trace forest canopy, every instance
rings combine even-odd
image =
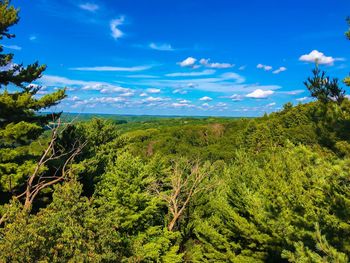
[[[146,121],[135,121],[92,118],[84,120],[59,113],[44,114],[66,97],[65,87],[44,96],[38,96],[41,87],[33,83],[43,75],[46,66],[35,62],[27,66],[14,63],[14,54],[6,54],[0,44],[0,262],[350,262],[350,102],[346,95],[345,84],[349,86],[349,76],[343,82],[328,76],[318,64],[304,84],[315,100],[306,104],[285,104],[283,109],[260,118],[200,118],[154,119]],[[6,0],[0,0],[0,40],[14,38],[10,28],[19,22],[18,10]],[[350,30],[345,35],[350,39]]]

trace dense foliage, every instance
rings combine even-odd
[[[36,112],[46,109],[56,104],[65,97],[65,90],[62,89],[50,94],[45,95],[39,98],[35,95],[40,91],[41,87],[30,83],[41,77],[46,65],[39,65],[37,61],[33,64],[25,66],[13,62],[13,54],[5,54],[2,46],[0,44],[0,148],[0,192],[16,192],[21,188],[29,173],[34,169],[37,157],[41,154],[41,148],[36,141],[43,132],[43,127],[51,121],[55,121],[59,114],[37,115]],[[4,38],[13,38],[15,36],[9,32],[9,28],[18,22],[18,10],[9,5],[9,1],[0,1],[0,41]]]
[[[0,210],[0,262],[350,262],[350,104],[338,82],[333,81],[316,69],[306,83],[315,101],[294,106],[288,102],[281,111],[260,118],[248,119],[213,118],[139,119],[134,120],[118,118],[122,121],[98,118],[73,123],[42,133],[51,117],[36,112],[56,103],[65,96],[63,90],[39,98],[36,94],[40,88],[29,84],[42,74],[44,67],[34,64],[27,67],[11,64],[12,54],[1,54],[0,133],[0,182],[2,196]],[[32,202],[33,209],[25,209],[26,204],[17,189],[27,188],[35,167],[39,167],[38,188],[42,183],[41,178],[55,177],[56,173],[65,171],[66,166],[69,171],[62,179],[48,185]],[[8,1],[0,1],[0,23],[1,37],[12,37],[7,28],[18,22],[17,10],[9,6]],[[36,165],[45,155],[45,149],[59,149],[60,155],[50,155],[43,166]],[[70,150],[80,141],[84,145],[78,152]],[[48,136],[59,131],[59,136]],[[55,148],[45,147],[52,143]]]

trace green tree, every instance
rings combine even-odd
[[[44,126],[58,118],[60,114],[36,114],[39,112],[59,103],[65,96],[65,89],[61,89],[55,92],[39,97],[38,92],[42,87],[31,83],[41,77],[46,67],[36,62],[27,66],[13,62],[14,54],[5,54],[2,44],[0,47],[0,192],[13,192],[21,186],[25,179],[35,167],[35,159],[42,154],[42,148],[34,142],[44,131]],[[9,28],[19,22],[18,14],[19,10],[10,5],[9,0],[0,0],[0,40],[16,37],[9,32]]]
[[[327,76],[325,72],[319,69],[318,65],[316,65],[316,68],[312,70],[313,76],[308,78],[304,83],[304,84],[310,92],[311,96],[323,103],[326,104],[330,102],[335,101],[340,105],[345,97],[345,92],[339,85],[339,80],[336,78],[331,78]]]

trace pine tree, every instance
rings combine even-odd
[[[27,66],[13,62],[14,54],[5,54],[2,46],[0,43],[0,192],[7,192],[16,190],[28,175],[33,168],[35,163],[35,157],[41,154],[40,146],[32,147],[34,141],[43,133],[45,125],[52,121],[56,120],[60,114],[36,114],[39,112],[57,104],[65,97],[65,89],[60,89],[53,93],[45,95],[39,98],[38,93],[42,87],[31,83],[41,77],[46,67],[36,62]],[[0,0],[0,41],[5,38],[10,39],[16,37],[9,32],[9,28],[18,23],[19,19],[18,14],[19,10],[10,5],[10,1],[6,0]]]
[[[310,92],[312,97],[316,98],[318,100],[322,103],[326,104],[332,101],[336,101],[340,106],[345,97],[345,91],[339,86],[339,82],[337,78],[331,78],[327,76],[325,72],[319,69],[318,65],[316,65],[316,68],[312,70],[313,76],[308,78],[304,84]]]

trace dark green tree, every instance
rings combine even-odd
[[[0,192],[12,192],[16,190],[35,167],[35,163],[36,157],[41,156],[42,150],[40,146],[31,147],[36,139],[43,133],[45,125],[50,121],[54,121],[58,118],[60,114],[36,114],[39,112],[59,103],[65,96],[65,89],[60,89],[56,92],[39,97],[38,92],[42,87],[31,83],[41,77],[46,67],[36,62],[27,66],[13,62],[14,54],[4,54],[3,46],[0,43]],[[10,5],[10,1],[6,0],[0,0],[0,41],[5,38],[10,39],[16,37],[9,32],[9,28],[18,23],[19,19],[18,14],[19,10]]]
[[[345,97],[345,92],[339,85],[339,81],[336,77],[331,79],[329,76],[326,76],[326,72],[320,70],[317,64],[316,68],[312,70],[313,76],[308,78],[304,83],[304,84],[310,92],[312,97],[316,98],[316,99],[325,104],[334,101],[340,105]]]

